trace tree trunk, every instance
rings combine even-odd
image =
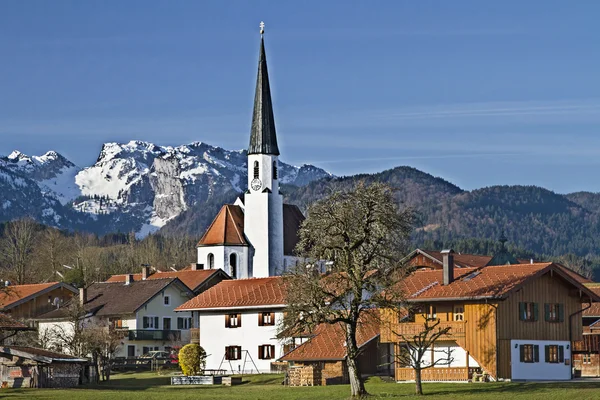
[[[419,368],[415,368],[415,385],[416,385],[415,389],[415,393],[418,395],[423,395],[422,387],[421,374],[421,369]]]
[[[357,362],[358,354],[358,348],[356,342],[356,327],[351,324],[347,324],[347,357],[346,361],[348,369],[349,378],[351,389],[351,396],[354,398],[359,398],[368,395],[368,394],[365,388]]]

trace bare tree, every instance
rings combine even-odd
[[[30,267],[35,247],[37,226],[36,222],[30,218],[24,218],[9,222],[5,225],[4,236],[1,243],[3,261],[14,278],[17,284],[26,284],[30,273]]]
[[[441,338],[450,334],[451,327],[440,328],[440,319],[436,320],[426,320],[423,325],[423,330],[414,335],[405,335],[394,332],[399,338],[401,351],[395,355],[397,364],[413,368],[415,372],[415,392],[418,396],[423,394],[422,385],[422,370],[438,366],[450,365],[453,361],[451,349],[439,348],[435,348],[435,343]],[[428,356],[428,360],[425,360],[425,356]]]
[[[397,290],[390,290],[405,274],[402,259],[408,246],[408,241],[414,219],[413,211],[409,209],[400,210],[394,198],[393,188],[380,183],[368,185],[360,183],[351,191],[339,191],[311,206],[299,232],[300,239],[297,250],[300,256],[313,261],[295,269],[286,277],[287,293],[287,308],[283,323],[279,328],[282,336],[313,329],[319,324],[342,324],[345,330],[348,368],[352,397],[359,397],[367,395],[357,361],[359,354],[356,335],[359,321],[364,314],[377,307],[395,308],[401,302]],[[327,273],[321,273],[315,265],[327,265]],[[328,260],[323,263],[317,260]]]
[[[46,275],[51,276],[50,280],[58,280],[60,277],[57,272],[62,269],[68,258],[68,241],[64,234],[57,229],[52,227],[47,227],[40,236],[38,250],[36,253],[38,261],[36,264],[38,271],[43,273]]]

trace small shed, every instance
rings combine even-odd
[[[16,388],[21,387],[44,388],[64,388],[77,386],[81,383],[88,360],[72,356],[31,347],[17,346],[0,346],[0,381],[3,388],[11,387]]]

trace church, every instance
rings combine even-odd
[[[297,232],[304,218],[298,206],[284,204],[278,181],[278,158],[280,154],[278,147],[264,42],[264,25],[261,23],[261,38],[256,86],[247,165],[248,170],[247,189],[242,198],[238,198],[234,204],[228,204],[223,206],[199,242],[197,267],[201,269],[221,269],[235,279],[260,278],[280,275],[289,267],[298,261],[293,252],[298,240]]]

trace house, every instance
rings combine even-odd
[[[207,352],[206,369],[210,371],[225,370],[234,373],[240,372],[247,373],[270,372],[273,363],[283,355],[284,342],[277,338],[277,325],[282,321],[285,304],[285,286],[282,277],[266,277],[223,281],[178,307],[176,311],[192,313],[195,334],[192,337],[192,341],[200,344]]]
[[[346,362],[347,358],[345,328],[341,322],[334,324],[320,324],[311,332],[291,339],[292,343],[287,352],[278,360],[289,363],[290,368],[301,366],[311,366],[319,371],[321,381],[316,384],[325,385],[344,383],[349,383],[348,372]],[[357,328],[357,345],[361,353],[357,361],[363,376],[371,376],[379,374],[389,375],[393,363],[392,354],[387,344],[380,344],[379,318],[363,314]]]
[[[298,207],[284,204],[280,188],[280,181],[278,171],[278,158],[280,154],[277,141],[263,33],[261,29],[261,37],[251,130],[248,150],[247,175],[247,189],[242,198],[238,198],[233,204],[223,206],[199,242],[197,250],[197,265],[203,269],[222,269],[234,279],[259,278],[279,275],[298,262],[294,249],[298,240],[298,230],[304,218]]]
[[[115,356],[132,357],[141,356],[151,350],[169,350],[173,347],[188,343],[190,339],[191,312],[175,313],[174,309],[193,297],[192,291],[177,278],[137,280],[128,279],[124,282],[110,282],[94,283],[86,289],[80,289],[79,298],[72,301],[78,301],[85,314],[80,319],[80,323],[87,327],[101,327],[114,330],[122,337],[121,345]],[[37,318],[40,338],[45,338],[59,350],[61,343],[56,339],[57,333],[73,332],[73,317],[69,314],[72,306],[66,305]]]
[[[575,343],[574,346],[573,366],[577,375],[585,377],[600,377],[600,303],[593,303],[590,305],[584,305],[582,313],[583,336],[581,341]],[[589,282],[585,285],[600,297],[600,283]]]
[[[33,329],[3,313],[0,313],[0,344],[4,344],[5,340],[6,340],[16,335],[18,332],[29,331],[33,330]]]
[[[177,271],[153,271],[150,267],[146,266],[142,267],[141,273],[133,274],[112,275],[106,282],[124,282],[128,279],[131,281],[135,281],[171,278],[177,278],[191,291],[195,294],[198,294],[223,280],[232,279],[221,269],[208,270],[198,269],[197,264],[192,264],[189,269],[185,269]]]
[[[443,252],[443,269],[416,270],[397,287],[413,310],[407,318],[389,310],[382,310],[381,342],[394,343],[396,355],[403,349],[406,338],[422,331],[424,320],[440,320],[440,328],[450,327],[450,332],[434,345],[453,351],[451,365],[430,368],[423,372],[423,380],[465,381],[471,378],[474,370],[479,369],[487,374],[493,380],[571,380],[571,345],[582,338],[581,314],[582,305],[600,301],[599,296],[582,284],[575,274],[560,265],[552,263],[517,264],[476,268],[454,268],[454,251]],[[395,376],[398,381],[414,379],[414,371],[404,365],[396,365]],[[431,349],[433,358],[435,349]]]
[[[55,308],[61,304],[69,301],[77,293],[77,289],[67,284],[60,282],[50,282],[50,283],[15,285],[4,286],[0,292],[0,312],[8,314],[13,318],[22,320],[36,317]]]
[[[30,387],[37,388],[66,388],[78,386],[84,377],[88,359],[80,358],[36,348],[19,346],[0,346],[0,379],[3,388],[7,387],[14,388]]]

